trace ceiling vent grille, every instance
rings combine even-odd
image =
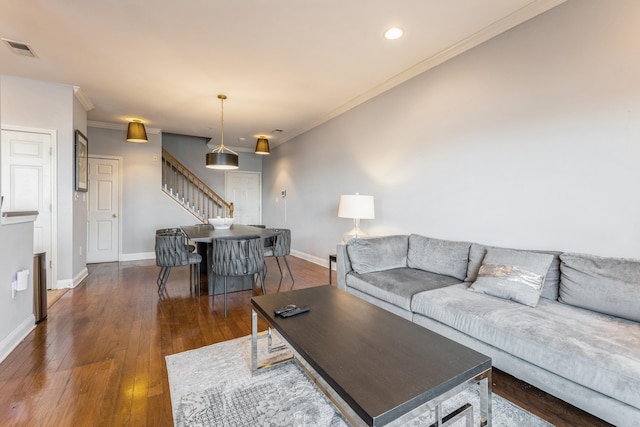
[[[30,57],[37,58],[37,56],[29,44],[12,40],[2,38],[1,40],[7,45],[12,52],[18,55]]]

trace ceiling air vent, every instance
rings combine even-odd
[[[2,38],[1,40],[9,47],[12,52],[18,55],[36,58],[37,57],[35,53],[32,49],[29,44]]]

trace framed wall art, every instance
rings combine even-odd
[[[88,192],[88,139],[83,133],[76,129],[75,134],[75,190],[81,192]]]

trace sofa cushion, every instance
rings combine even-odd
[[[524,252],[544,253],[553,255],[553,260],[545,277],[544,285],[542,290],[541,297],[553,300],[557,300],[558,296],[558,291],[560,279],[560,261],[559,256],[562,252],[552,251],[529,250]],[[465,282],[474,282],[476,278],[484,257],[488,248],[497,248],[495,247],[473,243],[470,248],[469,255],[469,260]]]
[[[561,277],[559,301],[568,304],[623,318],[640,322],[640,260],[636,260],[620,258],[606,258],[589,255],[573,254],[565,253],[560,256],[561,262]]]
[[[425,271],[405,267],[401,268],[363,274],[351,273],[347,275],[346,282],[347,287],[351,287],[381,300],[402,308],[406,310],[410,310],[411,300],[414,294],[427,290],[435,289],[453,284],[460,283],[460,280],[452,277],[440,275]]]
[[[470,336],[574,382],[640,409],[640,324],[630,321],[582,309],[541,298],[535,308],[494,297],[466,291],[467,283],[415,294],[411,306],[412,311],[456,329]]]
[[[488,248],[478,273],[478,277],[469,289],[476,292],[511,300],[534,307],[537,305],[539,299],[546,274],[553,259],[553,255],[503,249]]]
[[[397,235],[395,236],[389,236],[361,239],[351,239],[348,243],[347,250],[352,267],[355,272],[362,274],[372,272],[405,267],[407,266],[408,235]]]
[[[466,276],[469,253],[471,242],[460,242],[436,239],[422,236],[413,233],[409,237],[409,245],[407,259],[407,263],[408,267],[415,268],[464,280]]]

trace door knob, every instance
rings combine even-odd
[[[112,217],[115,218],[118,216],[114,213],[113,215],[112,213]]]

